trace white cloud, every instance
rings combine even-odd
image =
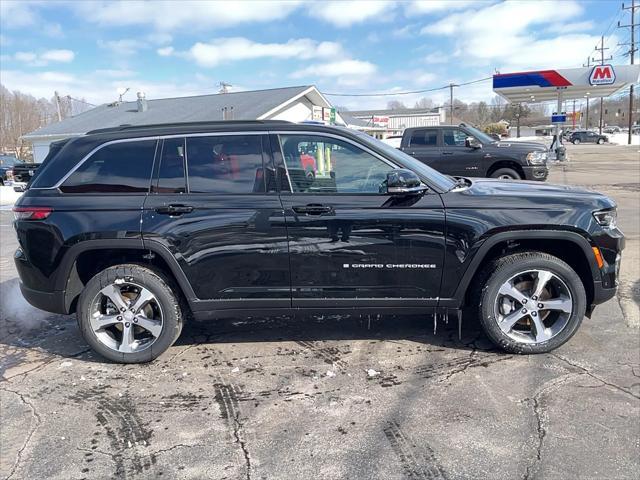
[[[174,47],[170,46],[166,46],[168,47],[164,47],[157,49],[157,54],[160,56],[171,56],[174,52]]]
[[[186,28],[190,31],[206,29],[218,30],[252,22],[267,22],[284,18],[301,4],[297,1],[273,1],[245,0],[240,2],[185,0],[177,2],[134,2],[119,0],[121,1],[100,1],[72,2],[72,6],[83,20],[111,27],[116,26],[149,25],[160,31],[175,31]]]
[[[451,56],[444,53],[440,51],[436,51],[426,55],[424,58],[425,62],[431,64],[438,64],[447,63],[451,58]]]
[[[414,14],[426,14],[438,12],[464,9],[475,4],[484,3],[486,6],[487,0],[458,0],[454,1],[448,0],[417,0],[407,4],[406,9],[407,16]]]
[[[591,21],[580,21],[582,22],[559,23],[555,23],[550,25],[547,30],[548,32],[559,33],[568,34],[566,33],[583,32],[591,32],[594,28],[594,23]]]
[[[75,54],[73,51],[64,49],[58,49],[56,50],[51,50],[45,51],[39,54],[34,52],[26,52],[22,51],[16,52],[13,56],[13,60],[32,66],[40,67],[41,66],[45,66],[52,62],[65,63],[69,63],[75,58]]]
[[[60,62],[67,63],[71,62],[75,58],[75,54],[73,51],[65,49],[57,49],[55,50],[50,50],[43,53],[40,57],[43,61],[48,62]]]
[[[323,63],[317,63],[296,71],[291,74],[291,78],[308,78],[315,82],[319,78],[328,78],[335,79],[338,85],[349,86],[360,86],[365,83],[366,79],[377,72],[377,66],[369,62],[351,59],[341,60]]]
[[[201,66],[206,67],[212,67],[224,62],[263,58],[291,58],[306,59],[341,56],[342,48],[340,44],[332,42],[319,42],[309,39],[293,39],[283,43],[258,43],[242,37],[221,38],[208,43],[197,42],[186,52],[178,53],[191,59]]]
[[[36,24],[37,16],[34,12],[31,4],[23,1],[2,0],[0,3],[0,20],[5,27],[12,28],[24,27]]]
[[[117,40],[110,40],[106,41],[102,40],[98,40],[97,43],[99,47],[110,51],[117,56],[128,56],[136,54],[141,49],[147,48],[147,44],[141,40],[135,39],[121,39]]]
[[[137,72],[131,70],[125,69],[100,69],[95,71],[96,75],[101,77],[114,78],[127,78],[136,76]]]
[[[308,7],[308,11],[311,16],[321,19],[338,27],[346,27],[369,20],[389,20],[395,8],[395,2],[382,0],[376,1],[349,0],[347,1],[327,1],[311,2]]]
[[[471,65],[497,67],[503,71],[508,71],[514,68],[558,68],[578,65],[598,41],[595,36],[569,33],[546,39],[543,34],[547,25],[551,22],[555,24],[576,20],[583,12],[583,6],[576,1],[542,0],[534,2],[519,2],[509,1],[487,6],[474,10],[451,14],[434,23],[424,26],[421,33],[427,35],[443,35],[453,37],[452,55]]]

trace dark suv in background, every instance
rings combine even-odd
[[[592,131],[574,131],[569,137],[569,141],[576,145],[582,143],[596,143],[600,145],[608,142],[608,137],[597,133]]]
[[[545,181],[549,172],[547,164],[548,154],[547,147],[542,143],[500,141],[471,126],[461,124],[457,126],[438,126],[407,128],[403,134],[400,148],[401,150],[442,173],[457,176],[486,177],[510,180],[528,180]]]
[[[231,122],[114,128],[55,143],[29,187],[14,208],[19,247],[14,256],[25,298],[34,306],[52,312],[77,315],[79,327],[87,342],[104,357],[121,362],[148,362],[169,348],[180,334],[185,319],[323,313],[369,313],[420,314],[438,319],[465,310],[479,320],[490,339],[507,351],[522,353],[547,352],[566,342],[596,305],[614,297],[624,238],[616,226],[616,206],[610,198],[594,192],[564,186],[448,177],[407,155],[364,134],[349,129],[281,122]]]

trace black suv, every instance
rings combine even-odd
[[[408,128],[404,131],[400,148],[401,150],[442,173],[457,176],[486,177],[504,179],[545,181],[549,172],[547,164],[548,156],[547,148],[544,144],[532,142],[519,142],[499,141],[473,127],[462,124],[458,126],[437,126]]]
[[[76,312],[81,332],[88,343],[103,356],[121,362],[146,362],[158,356],[175,342],[186,319],[286,314],[336,313],[427,314],[438,319],[467,310],[478,318],[490,339],[507,351],[522,353],[546,352],[566,342],[594,307],[615,295],[623,236],[616,226],[616,203],[601,194],[570,187],[445,176],[409,156],[362,133],[344,128],[274,122],[232,122],[115,128],[56,143],[15,208],[15,226],[20,246],[14,255],[25,299],[38,308],[64,314]]]
[[[574,131],[569,137],[569,141],[576,145],[582,143],[592,143],[603,144],[608,141],[608,137],[597,133],[592,131]]]

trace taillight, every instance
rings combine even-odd
[[[14,176],[13,175],[13,171],[14,170],[10,169],[6,171],[6,175],[8,180],[13,180]]]
[[[49,207],[14,207],[13,209],[15,220],[42,220],[47,218],[51,213],[53,209]]]

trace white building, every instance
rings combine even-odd
[[[185,97],[154,99],[140,98],[136,101],[118,102],[102,105],[73,117],[45,126],[22,137],[33,144],[34,161],[38,163],[43,161],[49,150],[50,143],[70,137],[81,136],[92,130],[127,125],[147,125],[183,122],[199,122],[229,120],[283,120],[295,122],[310,120],[329,120],[331,105],[315,86],[292,87]],[[335,123],[344,124],[338,115]]]
[[[432,109],[395,109],[352,111],[346,112],[351,116],[361,120],[371,127],[383,128],[384,134],[379,134],[376,132],[375,136],[379,138],[402,134],[405,128],[428,126],[436,126],[445,122],[445,111],[440,106]]]

